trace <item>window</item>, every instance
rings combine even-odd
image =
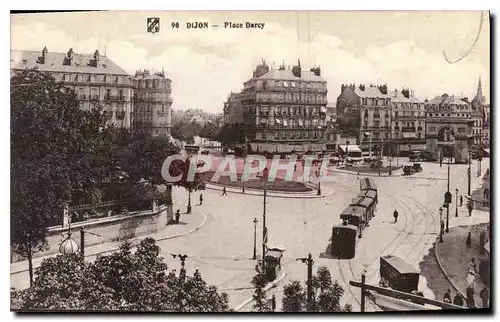
[[[165,107],[163,104],[161,107],[161,112],[164,113],[165,111]]]
[[[120,99],[124,99],[124,91],[122,88],[120,91]]]
[[[106,92],[106,99],[109,99],[111,95],[111,89],[107,89]]]

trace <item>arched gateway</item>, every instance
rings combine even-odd
[[[446,95],[446,94],[425,103],[427,116],[426,127],[426,147],[428,151],[432,152],[437,159],[452,157],[455,163],[467,163],[469,150],[472,145],[473,136],[472,135],[472,128],[474,120],[471,119],[471,110],[470,105],[467,101]]]

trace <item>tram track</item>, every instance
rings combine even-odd
[[[365,265],[365,271],[368,272],[375,262],[379,259],[382,254],[385,254],[387,249],[399,239],[402,235],[406,233],[406,235],[395,247],[390,254],[395,253],[399,248],[403,244],[412,236],[417,234],[414,234],[415,225],[417,224],[416,219],[420,216],[419,225],[424,219],[425,223],[424,228],[424,233],[420,234],[420,238],[414,243],[414,245],[405,258],[407,258],[420,243],[423,238],[428,234],[433,225],[436,226],[435,221],[435,217],[431,211],[427,207],[435,201],[436,197],[440,197],[438,193],[430,202],[425,205],[411,196],[403,195],[403,198],[394,197],[392,194],[377,191],[379,195],[384,195],[403,208],[400,209],[405,209],[405,221],[403,229],[388,243],[385,246],[375,257],[371,262]],[[340,260],[338,260],[338,266],[340,275],[352,296],[359,305],[360,301],[351,288],[348,280],[341,267]],[[353,269],[352,264],[352,260],[348,260],[350,273],[353,278],[358,275]],[[345,189],[351,191],[356,191],[356,189],[348,185],[341,183],[337,183]],[[412,201],[414,207],[419,211],[415,211],[409,207],[404,198]],[[408,214],[411,214],[412,222],[410,229],[408,229]],[[376,272],[375,269],[366,280],[370,280]],[[419,253],[415,261],[418,261],[419,258],[424,249],[424,247]],[[426,215],[429,215],[429,221]]]

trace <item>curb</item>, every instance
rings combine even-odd
[[[155,239],[157,242],[160,241],[171,239],[179,237],[190,234],[197,231],[203,227],[205,225],[207,218],[206,214],[201,210],[199,210],[203,217],[202,223],[198,225],[198,226],[186,232],[182,233]],[[99,252],[86,254],[85,255],[84,257],[89,257],[107,253],[114,252],[120,249],[118,248],[120,247],[116,247],[110,249]],[[24,269],[10,272],[10,275],[13,275],[21,273],[26,272],[30,269],[28,267]],[[56,255],[48,255],[47,257],[52,256],[50,257],[54,257],[58,255],[59,254],[54,254]],[[136,247],[140,242],[140,241],[134,245],[132,245],[132,247]],[[137,237],[140,238],[146,238],[151,236],[140,236],[142,237]],[[37,267],[33,267],[34,270]]]
[[[282,195],[275,195],[271,193],[267,192],[266,196],[270,198],[281,198],[285,199],[289,198],[298,199],[306,199],[325,198],[330,196],[334,194],[334,190],[331,191],[331,192],[325,195],[306,195],[298,193],[294,194],[291,193],[290,192],[288,196]],[[262,193],[257,193],[259,190],[250,189],[246,188],[246,192],[244,193],[240,191],[234,191],[226,190],[231,193],[236,194],[247,195],[262,196]],[[215,185],[211,184],[206,184],[206,189],[214,190],[218,191],[222,191],[222,189]]]
[[[285,278],[287,272],[283,271],[282,275],[277,279],[276,280],[269,283],[265,286],[263,290],[266,291],[267,291],[273,287],[275,287],[279,282]],[[251,297],[236,307],[235,306],[234,311],[237,311],[244,307],[253,301],[253,297]]]
[[[438,246],[439,242],[438,243],[438,238],[436,238],[435,245],[435,255],[437,263],[440,269],[448,282],[449,282],[458,294],[459,292],[461,296],[465,299],[467,298],[458,288],[445,271],[441,263],[441,261],[437,251]]]

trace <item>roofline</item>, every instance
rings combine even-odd
[[[93,73],[77,71],[61,71],[43,70],[39,70],[40,72],[51,73],[64,73],[79,74],[83,74],[87,75],[91,74],[102,75],[124,76],[126,76],[133,77],[129,74],[125,74],[105,73]],[[35,68],[20,68],[14,67],[9,69],[14,70],[16,70],[20,71],[32,69],[37,69]]]

